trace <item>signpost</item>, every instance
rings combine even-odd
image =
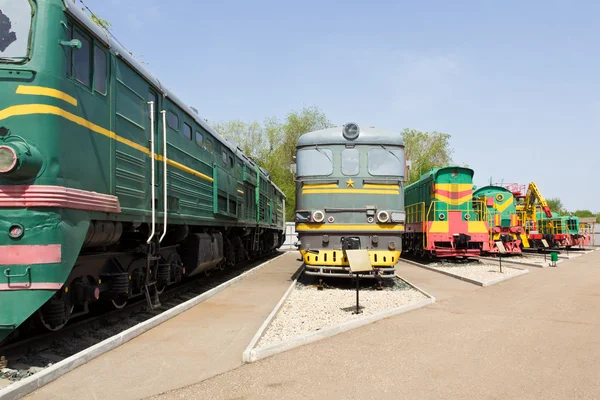
[[[544,247],[545,248],[549,248],[549,246],[546,240],[544,239],[541,240]],[[547,260],[547,254],[544,250],[544,264]]]
[[[359,289],[360,291],[359,281],[360,273],[370,272],[373,271],[373,267],[372,267],[368,252],[367,250],[345,250],[347,256],[350,268],[352,274],[355,274],[356,278],[356,310],[353,314],[359,314],[361,313],[359,305]]]
[[[504,245],[502,241],[496,241],[495,243],[498,249],[499,262],[500,268],[500,273],[503,273],[502,268],[502,262],[501,262],[503,253],[504,254],[506,254],[506,250]]]

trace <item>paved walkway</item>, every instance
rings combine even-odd
[[[289,252],[258,271],[191,309],[173,318],[116,349],[103,355],[76,369],[28,396],[29,399],[115,399],[122,400],[143,398],[198,382],[242,365],[242,353],[269,314],[290,285],[292,277],[301,265],[298,252]]]
[[[181,399],[303,399],[311,398],[376,399],[596,399],[600,398],[600,251],[560,263],[558,268],[531,269],[529,274],[486,288],[479,288],[446,276],[404,264],[399,269],[400,274],[437,297],[439,301],[431,306],[394,317],[236,369],[200,383],[155,397],[160,400]]]

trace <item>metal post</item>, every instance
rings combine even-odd
[[[502,257],[500,253],[499,255],[499,261],[500,269],[500,273],[504,273],[502,271],[502,262],[501,264]]]
[[[357,272],[356,277],[356,310],[355,314],[359,314],[360,313],[359,304],[359,275]]]

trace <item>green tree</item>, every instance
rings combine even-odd
[[[210,125],[224,137],[234,140],[246,155],[251,157],[256,160],[260,160],[265,153],[265,148],[268,148],[270,145],[264,136],[264,127],[258,122],[247,123],[239,120],[232,120],[234,121],[229,121],[212,124]]]
[[[405,158],[411,162],[411,166],[408,179],[409,183],[417,181],[421,175],[434,168],[441,167],[452,163],[452,150],[449,143],[450,135],[445,133],[437,132],[422,132],[412,129],[404,129],[401,134],[405,144]]]
[[[573,212],[573,216],[574,215],[578,217],[583,218],[595,217],[595,214],[589,210],[577,210]]]
[[[559,198],[547,198],[546,201],[551,211],[562,215],[567,213],[567,211],[562,202]]]

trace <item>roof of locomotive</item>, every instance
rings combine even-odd
[[[484,193],[495,192],[501,192],[508,193],[512,195],[511,191],[505,188],[500,186],[489,185],[477,189],[473,194],[474,197],[478,197]]]
[[[300,147],[316,145],[349,144],[371,144],[378,145],[405,146],[400,133],[395,132],[380,128],[370,127],[360,127],[358,138],[351,140],[345,138],[343,134],[343,125],[338,127],[328,128],[307,133],[300,137],[296,147]]]
[[[88,29],[92,32],[120,57],[123,59],[148,80],[168,98],[183,110],[201,126],[215,137],[219,142],[227,147],[234,153],[243,154],[237,143],[226,139],[217,132],[200,116],[196,110],[187,105],[181,100],[157,78],[151,73],[138,61],[114,38],[95,23],[92,20],[84,11],[67,0],[62,0],[68,12]],[[265,174],[276,189],[283,194],[283,191],[270,180],[270,174]]]
[[[436,168],[432,169],[426,173],[421,176],[417,181],[405,187],[405,190],[409,189],[410,187],[419,183],[427,179],[431,178],[435,179],[439,173],[448,170],[455,170],[453,169],[459,170],[464,173],[464,172],[468,172],[471,178],[472,178],[474,174],[474,170],[467,167],[457,166],[443,166],[445,167]]]

